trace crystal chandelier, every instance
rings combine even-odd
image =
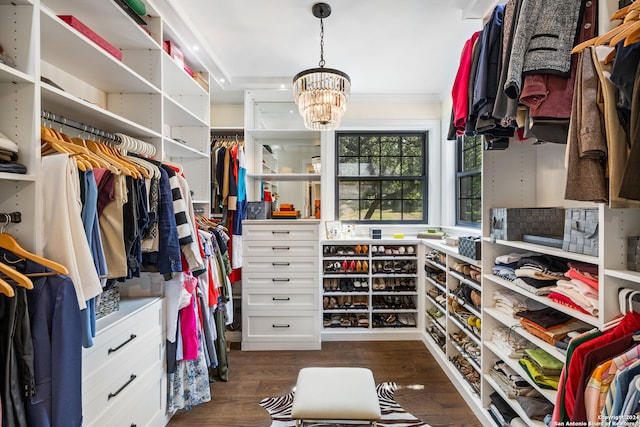
[[[312,9],[313,15],[320,19],[320,56],[319,67],[305,70],[297,74],[293,80],[294,99],[304,120],[305,127],[311,130],[332,130],[338,127],[350,96],[351,81],[347,74],[338,70],[324,67],[324,32],[323,19],[329,16],[331,12],[330,6],[325,3],[316,3]]]

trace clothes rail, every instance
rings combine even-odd
[[[117,136],[115,134],[98,129],[92,126],[87,125],[83,123],[72,120],[60,115],[44,110],[43,110],[41,116],[43,120],[47,121],[54,122],[76,129],[98,136],[102,138],[109,139],[117,142],[121,142],[121,139]]]
[[[6,223],[20,223],[21,221],[21,213],[16,211],[17,212],[5,213],[0,213],[0,219],[1,219]]]

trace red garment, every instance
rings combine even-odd
[[[564,398],[564,404],[567,414],[573,414],[576,401],[576,396],[579,392],[584,395],[584,388],[580,389],[582,384],[586,385],[586,382],[591,375],[592,370],[584,369],[589,367],[584,365],[585,357],[591,351],[602,347],[611,342],[634,333],[640,329],[640,313],[631,312],[626,314],[617,326],[605,332],[600,336],[584,343],[577,347],[572,355],[566,379]]]
[[[460,63],[453,85],[452,91],[453,105],[453,112],[454,114],[453,121],[456,131],[460,129],[464,130],[466,120],[468,115],[469,99],[469,92],[470,76],[473,48],[480,34],[480,31],[473,33],[470,39],[466,41],[461,54]]]
[[[576,304],[568,297],[564,295],[557,292],[552,292],[546,297],[553,301],[563,305],[569,307],[582,313],[592,315],[581,307]]]
[[[589,286],[597,290],[599,289],[599,283],[597,279],[595,280],[588,277],[581,273],[577,270],[572,268],[567,272],[564,275],[570,278],[579,280]]]
[[[588,372],[588,375],[583,375],[577,389],[582,391],[575,397],[573,411],[569,412],[571,421],[584,423],[580,425],[587,425],[588,419],[587,420],[586,408],[584,398],[584,391],[595,368],[604,361],[612,359],[624,353],[634,346],[633,333],[628,334],[611,342],[606,342],[584,354],[582,365],[582,373]]]

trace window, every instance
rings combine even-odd
[[[336,205],[337,209],[336,218],[342,221],[412,223],[427,222],[427,134],[423,132],[337,132],[336,137]]]
[[[479,227],[481,222],[481,197],[482,193],[481,180],[481,173],[483,142],[482,136],[463,136],[458,138],[457,143],[457,172],[456,176],[457,186],[456,192],[457,196],[457,224],[460,225]]]

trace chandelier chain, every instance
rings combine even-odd
[[[325,66],[324,53],[324,29],[323,20],[324,19],[320,18],[320,26],[321,30],[320,35],[320,58],[319,65],[321,68]]]

